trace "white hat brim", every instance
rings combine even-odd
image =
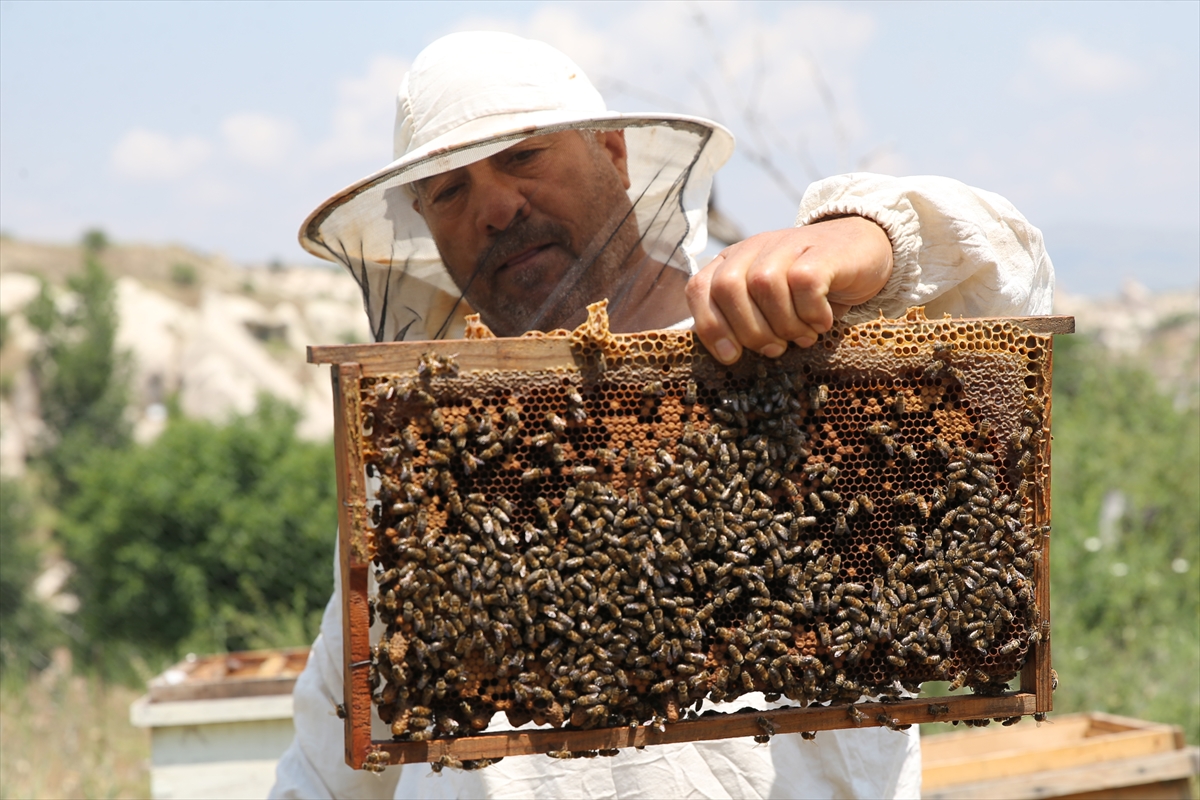
[[[704,156],[707,178],[728,160],[734,149],[734,138],[726,128],[710,120],[694,116],[670,114],[623,114],[615,112],[582,116],[570,114],[559,109],[530,112],[498,114],[472,120],[433,140],[336,193],[315,209],[304,221],[299,232],[299,242],[306,251],[319,258],[341,260],[336,256],[337,248],[322,236],[322,225],[334,212],[347,207],[379,184],[403,185],[471,164],[494,155],[524,139],[572,129],[610,130],[649,127],[677,128],[705,132]]]

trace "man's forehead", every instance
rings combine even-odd
[[[502,159],[515,148],[524,147],[534,144],[552,145],[565,141],[570,137],[580,137],[584,143],[590,145],[595,143],[595,131],[588,129],[579,128],[530,136],[519,140],[503,150],[477,162],[440,173],[412,182],[413,190],[419,193],[432,182],[465,172],[476,163]]]

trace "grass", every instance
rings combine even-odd
[[[148,766],[150,754],[149,733],[129,723],[129,707],[141,691],[80,676],[56,676],[53,668],[30,680],[15,679],[9,671],[0,684],[0,798],[148,798],[150,793]]]

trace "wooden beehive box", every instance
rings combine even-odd
[[[926,737],[922,740],[923,785],[922,796],[928,800],[979,798],[990,800],[1001,798],[1126,798],[1144,800],[1194,797],[1188,781],[1200,772],[1200,749],[1187,746],[1180,727],[1094,712],[1053,717],[1047,725],[959,732]]]
[[[346,762],[357,768],[420,761],[471,767],[511,754],[611,754],[622,746],[957,719],[1009,718],[1049,711],[1049,443],[1052,333],[1072,330],[1070,317],[927,321],[918,309],[903,319],[836,327],[815,346],[772,360],[750,354],[730,368],[712,360],[687,330],[612,335],[601,303],[578,330],[503,340],[475,325],[467,340],[310,348],[310,362],[334,364],[345,638]],[[917,700],[907,693],[934,679],[973,689],[973,695]],[[758,691],[784,706],[736,714],[739,698]],[[371,741],[371,707],[394,733],[391,740]]]
[[[307,660],[308,647],[187,657],[150,681],[149,691],[130,707],[131,724],[151,730],[150,785],[153,798],[234,798],[266,796],[275,780],[276,763],[294,738],[292,689]]]

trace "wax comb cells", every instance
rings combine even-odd
[[[1034,524],[1047,472],[1049,340],[1010,323],[912,319],[837,329],[818,347],[772,360],[749,356],[730,369],[708,358],[685,331],[613,336],[595,311],[589,323],[568,336],[578,369],[461,371],[451,356],[429,356],[415,372],[361,379],[367,473],[379,481],[369,541],[379,587],[372,609],[386,630],[372,650],[371,686],[377,710],[398,740],[413,741],[485,730],[497,711],[510,720],[582,728],[674,723],[703,700],[730,701],[752,691],[804,705],[915,691],[924,681],[941,680],[982,693],[1002,692],[1048,624],[1035,603],[1034,580],[1048,531]]]

